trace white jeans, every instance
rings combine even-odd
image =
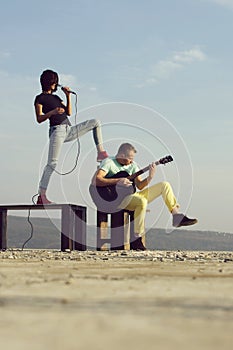
[[[56,167],[63,143],[72,141],[92,130],[93,134],[94,141],[96,146],[102,144],[102,135],[101,130],[100,121],[94,119],[90,119],[92,120],[87,120],[74,126],[64,125],[59,125],[50,127],[49,132],[49,144],[48,159],[47,164],[44,169],[40,182],[39,187],[39,192],[41,188],[45,190],[47,189],[50,178]]]

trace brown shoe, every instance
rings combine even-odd
[[[146,249],[147,248],[143,245],[142,241],[142,237],[139,237],[136,239],[132,242],[131,241],[130,247],[132,250],[136,250],[145,251]]]
[[[188,226],[196,224],[199,221],[196,219],[191,219],[186,216],[182,214],[174,214],[173,217],[173,226],[175,227]]]

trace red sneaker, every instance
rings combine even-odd
[[[98,162],[100,162],[106,158],[110,157],[109,156],[106,151],[100,151],[102,152],[98,152],[97,161]]]
[[[46,196],[44,195],[39,195],[37,201],[37,205],[41,205],[52,204],[52,202],[48,200]]]

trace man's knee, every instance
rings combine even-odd
[[[171,188],[171,186],[169,182],[165,181],[164,181],[160,184],[162,184],[162,190],[165,191],[172,189]]]
[[[142,197],[139,197],[138,199],[137,206],[142,208],[142,209],[147,207],[148,202],[146,198]]]
[[[101,125],[101,124],[100,120],[96,119],[92,119],[90,120],[94,128],[102,126]]]

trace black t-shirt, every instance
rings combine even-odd
[[[42,112],[45,114],[58,107],[65,108],[65,107],[62,103],[62,99],[58,96],[57,95],[41,93],[41,94],[36,96],[34,103],[34,105],[39,104],[43,105],[42,106]],[[64,114],[58,114],[54,115],[49,119],[50,123],[50,126],[53,126],[62,124],[66,124],[70,125],[70,122],[67,116],[66,112],[62,113]]]

